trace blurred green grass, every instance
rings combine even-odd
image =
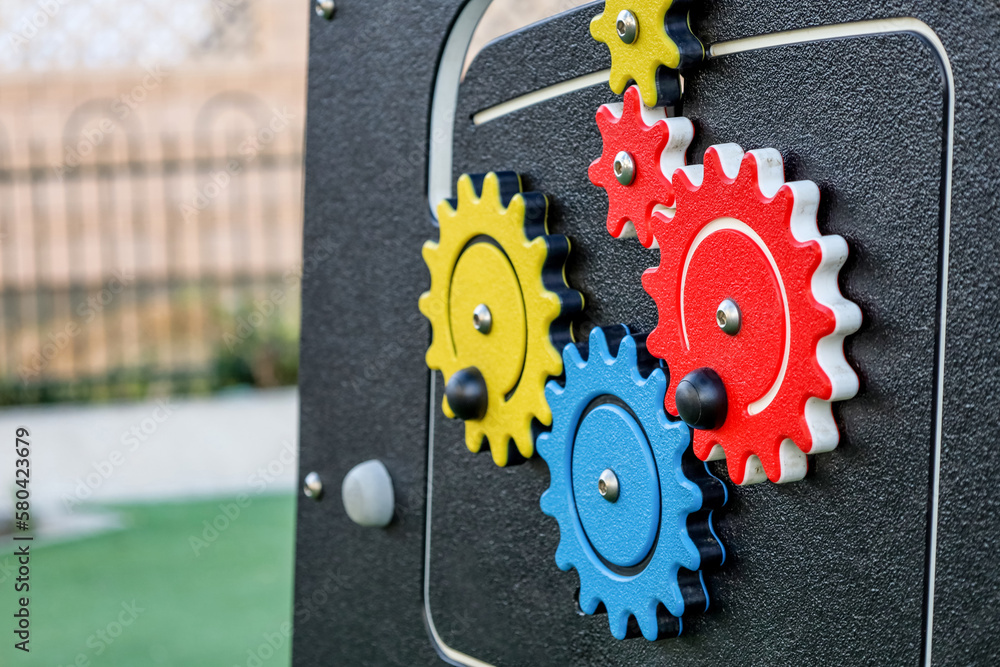
[[[205,522],[211,523],[228,510],[231,517],[235,499],[107,507],[120,515],[126,529],[71,542],[32,547],[30,606],[32,631],[29,655],[14,649],[14,614],[19,593],[14,592],[15,560],[6,547],[0,558],[0,666],[78,666],[286,667],[290,661],[295,496],[252,496],[234,520],[196,553],[190,538],[204,539]]]

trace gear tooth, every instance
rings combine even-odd
[[[435,336],[432,329],[432,340],[425,355],[425,360],[431,370],[440,370],[444,375],[449,364],[450,358],[446,345],[446,336],[443,335]],[[447,382],[447,376],[444,381]]]
[[[564,348],[563,354],[564,360],[564,371],[568,377],[571,373],[575,375],[585,364],[579,349],[574,343],[568,343]],[[562,394],[562,390],[558,393]]]
[[[688,500],[688,507],[692,513],[700,509],[704,506],[704,496],[700,486],[691,480],[687,480],[686,488]],[[682,458],[685,447],[680,448],[678,455],[678,459]],[[687,569],[697,569],[697,567],[690,567]]]
[[[622,340],[619,346],[618,355],[616,359],[616,364],[626,369],[632,369],[637,367],[637,351],[636,344],[631,335],[626,335]]]
[[[661,245],[660,241],[661,239],[665,242],[669,242],[669,226],[668,226],[676,213],[678,200],[675,193],[672,205],[672,213],[661,211],[654,211],[650,218],[648,228],[648,235],[650,242],[649,248],[655,250],[659,249]]]
[[[532,431],[531,419],[527,419],[521,434],[516,437],[514,441],[518,451],[523,458],[528,459],[533,458],[535,451],[535,441]],[[538,420],[545,427],[551,426],[551,415],[545,420],[546,415],[541,414],[537,414],[533,417]]]
[[[660,64],[670,69],[676,70],[680,65],[681,55],[679,50],[671,37],[663,32],[663,39],[665,46],[661,52],[665,54],[661,56],[658,63],[653,62],[654,69]]]
[[[609,76],[609,86],[615,94],[622,94],[631,78],[628,74],[623,72],[617,68],[613,64]]]
[[[498,175],[494,172],[490,172],[485,175],[482,185],[482,191],[480,197],[480,201],[498,210],[503,210],[503,206],[500,188],[500,183]]]
[[[589,354],[592,356],[595,352],[602,355],[607,349],[606,336],[601,328],[595,326],[591,331],[589,337],[589,345],[590,349]]]
[[[737,485],[742,485],[745,472],[746,457],[741,455],[735,455],[727,450],[726,457],[727,472],[732,482]]]
[[[456,215],[467,206],[479,204],[480,199],[476,192],[471,176],[464,174],[459,179],[456,187],[458,202],[458,206],[455,212]]]
[[[663,429],[669,432],[675,428],[675,423],[668,420],[665,408],[665,397],[667,386],[666,376],[662,369],[655,368],[646,378],[642,378],[637,369],[635,377],[637,384],[644,388],[644,393],[648,398],[650,412],[655,411],[658,422]],[[690,442],[689,438],[682,449],[686,449]]]
[[[541,273],[547,261],[549,253],[549,248],[545,236],[538,236],[531,240],[527,247],[532,259],[536,262],[539,273]]]
[[[551,402],[557,402],[563,394],[564,390],[557,381],[553,380],[546,383],[545,391],[546,399],[550,404],[551,409]]]
[[[534,418],[545,427],[551,426],[552,420],[552,415],[550,407],[544,400],[539,402],[534,415]],[[527,442],[532,442],[530,422],[527,429]]]
[[[541,455],[548,447],[550,436],[548,432],[538,434],[540,435],[536,438],[535,445],[535,450]]]
[[[603,43],[607,43],[603,35],[603,20],[605,16],[605,12],[601,12],[593,17],[592,18],[589,24],[589,30],[592,37],[596,41]]]
[[[446,364],[446,359],[442,358],[446,355],[442,354],[441,345],[432,341],[432,343],[425,354],[425,363],[430,370],[443,371],[443,368]],[[445,415],[450,418],[455,418],[448,408],[445,402]]]
[[[538,314],[539,321],[543,330],[548,331],[552,323],[558,318],[561,313],[561,301],[556,293],[546,290],[539,293]],[[554,348],[551,342],[551,335],[548,339],[548,344]]]
[[[706,152],[704,164],[706,172],[711,171],[712,180],[719,182],[735,181],[744,176],[743,169],[745,154],[741,146],[734,143],[725,143],[711,146]],[[710,154],[712,159],[708,160]],[[706,173],[706,178],[710,175]]]
[[[604,165],[603,156],[593,161],[588,168],[588,177],[592,184],[599,187],[604,187],[605,182],[601,175]]]
[[[555,561],[560,570],[567,571],[573,567],[574,565],[568,549],[564,547],[562,541],[557,548],[555,555]]]
[[[554,491],[551,488],[542,495],[540,502],[540,506],[544,514],[551,517],[558,518],[558,498]]]
[[[422,246],[422,255],[425,261],[435,258],[438,253],[440,247],[439,243],[428,239]]]
[[[641,283],[645,291],[651,296],[657,282],[660,278],[662,263],[653,267],[647,268],[643,273],[640,278]],[[659,312],[660,305],[654,298],[654,302],[656,305]],[[654,327],[655,332],[656,327]]]
[[[647,107],[655,107],[657,103],[658,99],[656,80],[656,67],[651,68],[641,73],[641,82],[637,81],[640,90],[642,101]]]
[[[652,600],[654,620],[656,607],[660,602],[670,614],[678,618],[682,617],[686,609],[687,605],[680,587],[679,573],[675,573],[675,579],[669,589],[658,594],[658,599]],[[702,588],[707,599],[708,592],[704,585],[702,572],[698,571],[699,578],[701,579]],[[687,568],[692,570],[697,571],[697,566],[694,568]],[[692,541],[690,546],[694,548]],[[687,566],[682,564],[682,568]]]
[[[553,417],[551,407],[543,395],[538,402],[531,419],[536,421],[544,429],[551,429]],[[530,419],[526,430],[528,439],[527,442],[534,443],[535,439],[533,435],[533,426]]]
[[[579,597],[579,603],[580,609],[590,616],[596,613],[598,606],[602,601],[597,596],[590,594],[585,594],[582,580]]]
[[[745,177],[756,181],[756,186],[761,195],[769,199],[775,197],[785,184],[783,161],[781,154],[773,148],[751,150],[744,155],[741,162],[740,177]],[[816,194],[816,202],[818,206],[818,188]],[[789,188],[788,193],[793,194]]]
[[[432,290],[425,293],[426,298],[422,297],[418,305],[421,311],[433,325],[440,325],[446,328],[445,320],[446,314],[444,305],[441,298]]]
[[[604,111],[604,119],[608,125],[618,125],[624,113],[624,102],[612,102],[602,105],[601,109]]]
[[[743,477],[738,484],[742,486],[747,486],[764,482],[768,480],[767,473],[759,457],[755,453],[745,458]]]
[[[551,486],[547,490],[542,493],[539,503],[543,513],[549,516],[553,516],[552,506],[555,497]],[[539,451],[541,451],[541,447],[539,447]]]
[[[687,165],[675,171],[671,178],[672,183],[674,187],[675,201],[679,207],[679,199],[683,197],[680,191],[685,190],[689,192],[695,191],[701,187],[704,181],[704,164],[697,165]]]
[[[550,441],[548,447],[549,453],[554,455],[545,459],[550,472],[550,483],[548,491],[550,496],[550,503],[553,508],[558,509],[558,505],[561,499],[565,499],[565,484],[563,478],[565,475],[565,468],[569,465],[560,455],[558,448],[558,442]]]
[[[493,433],[491,439],[489,434],[485,434],[489,444],[489,450],[494,463],[501,468],[506,467],[510,459],[510,449],[516,445],[511,440],[511,436],[503,431],[498,433]]]
[[[608,620],[611,633],[616,639],[623,640],[627,637],[628,620],[631,615],[627,609],[612,609],[609,605],[607,601],[604,603],[608,609]]]
[[[768,466],[765,461],[765,469],[769,480],[778,483],[785,483],[797,481],[803,479],[808,469],[807,457],[801,448],[789,438],[786,438],[779,444],[777,462]]]
[[[467,448],[474,453],[478,453],[482,447],[484,435],[479,422],[469,421],[465,421],[465,440]]]
[[[635,610],[633,614],[637,621],[644,637],[649,641],[656,641],[659,637],[659,626],[656,614],[657,601],[647,602],[645,609]]]
[[[440,226],[441,220],[453,218],[457,211],[451,205],[447,199],[443,199],[437,204],[436,209],[437,218]]]
[[[442,396],[442,411],[448,419],[454,419],[455,415],[451,409],[446,396]]]
[[[668,143],[665,150],[678,153],[681,160],[685,160],[687,151],[694,138],[695,130],[693,122],[689,119],[682,116],[671,117],[662,122],[666,128],[665,132],[668,137]],[[663,173],[668,179],[672,174]]]
[[[521,194],[515,194],[507,204],[506,209],[506,218],[510,224],[515,224],[523,229],[523,223],[527,209],[525,197]],[[499,200],[499,192],[498,194],[498,202]]]
[[[641,114],[641,106],[642,102],[641,93],[641,89],[636,86],[631,86],[625,92],[623,98],[623,111],[620,120],[625,121],[629,124],[642,123]]]

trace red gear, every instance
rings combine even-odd
[[[738,145],[728,144],[708,148],[703,165],[684,168],[675,173],[676,214],[671,218],[656,212],[650,225],[661,250],[661,265],[644,273],[643,286],[657,304],[660,321],[647,340],[648,350],[668,363],[671,382],[664,402],[668,413],[677,414],[675,395],[677,384],[692,370],[707,367],[719,374],[726,388],[729,412],[719,429],[694,431],[694,451],[701,460],[726,456],[730,478],[739,485],[769,479],[778,483],[802,478],[807,468],[805,455],[835,449],[839,438],[829,401],[851,398],[857,391],[859,379],[843,357],[842,339],[861,325],[861,310],[841,296],[836,278],[849,250],[842,236],[820,235],[815,222],[820,190],[810,181],[785,183],[781,155],[771,148],[744,154]],[[741,326],[735,336],[723,332],[716,320],[716,310],[725,299],[733,299],[739,307]]]
[[[609,201],[607,228],[612,237],[621,238],[627,222],[631,222],[642,246],[650,247],[654,240],[648,226],[655,206],[673,207],[674,201],[673,187],[668,176],[676,169],[685,166],[685,155],[694,133],[692,122],[684,117],[667,118],[665,110],[643,108],[638,87],[632,86],[625,92],[623,105],[602,105],[595,116],[604,142],[602,156],[590,165],[589,176],[592,183],[606,190]],[[628,185],[621,184],[615,175],[614,164],[617,154],[626,150],[632,157],[635,165],[633,181]],[[657,117],[651,125],[647,123],[644,113],[648,117]]]

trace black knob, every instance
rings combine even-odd
[[[725,386],[718,374],[710,368],[702,368],[693,371],[683,378],[677,387],[675,394],[676,405],[680,417],[691,427],[697,429],[713,429],[721,427],[726,417],[728,404]]]
[[[445,392],[449,407],[457,418],[464,420],[475,420],[482,419],[486,412],[488,401],[487,387],[482,374],[476,367],[468,367],[455,372],[448,381]]]

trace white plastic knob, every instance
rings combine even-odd
[[[357,465],[348,472],[342,484],[342,498],[345,510],[350,519],[361,526],[382,528],[387,526],[392,520],[394,513],[394,494],[391,477],[385,465],[380,460],[370,460]]]

